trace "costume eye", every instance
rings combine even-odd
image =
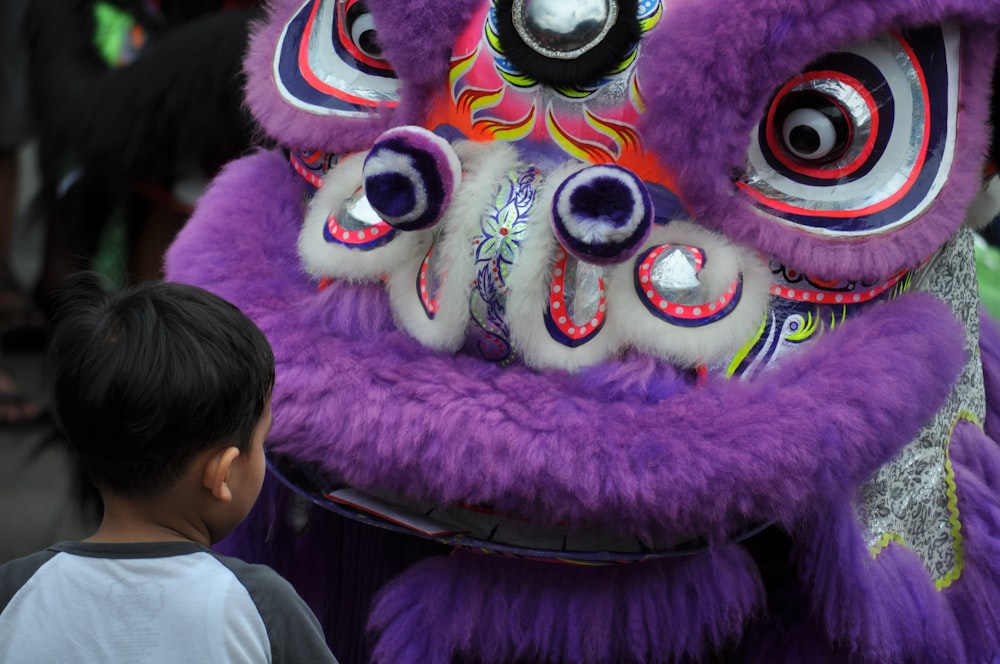
[[[826,59],[782,87],[772,100],[758,136],[759,152],[751,151],[751,167],[759,174],[767,174],[767,169],[801,184],[847,179],[863,174],[869,158],[875,154],[876,141],[881,138],[884,142],[893,130],[893,118],[886,116],[894,110],[893,92],[885,82],[880,70],[846,54],[837,54]],[[764,163],[757,168],[758,154]],[[771,182],[780,182],[776,176]]]
[[[375,26],[370,12],[364,2],[356,2],[346,10],[346,26],[352,42],[362,54],[374,59],[382,59],[382,49],[378,41]]]
[[[832,162],[842,156],[851,138],[852,126],[845,110],[835,101],[818,94],[805,93],[792,96],[779,106],[776,119],[782,149],[793,158],[805,163],[822,164]]]
[[[737,184],[761,213],[789,226],[827,237],[862,237],[895,229],[918,218],[934,201],[947,179],[954,152],[958,99],[960,29],[947,26],[890,34],[825,55],[778,89],[752,138],[746,169]]]
[[[363,0],[306,0],[286,25],[280,36],[275,53],[274,72],[279,91],[283,98],[295,107],[315,114],[345,117],[368,118],[376,107],[396,107],[400,98],[400,84],[391,66],[383,57],[373,19]]]

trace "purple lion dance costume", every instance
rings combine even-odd
[[[1000,329],[978,306],[972,232],[997,212],[984,171],[1000,10],[998,0],[750,0],[273,0],[245,60],[248,105],[263,129],[285,149],[258,152],[226,166],[167,255],[168,278],[202,285],[237,303],[270,336],[278,362],[268,485],[249,521],[223,545],[229,552],[271,564],[292,581],[321,618],[337,655],[346,662],[1000,662]]]

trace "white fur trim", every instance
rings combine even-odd
[[[470,286],[476,279],[472,242],[481,235],[481,221],[486,202],[493,200],[497,193],[497,185],[518,163],[518,155],[513,147],[502,143],[478,144],[464,142],[455,145],[455,150],[461,159],[465,174],[441,222],[431,230],[437,263],[444,272],[438,297],[439,308],[433,319],[428,318],[415,290],[419,269],[427,250],[407,262],[402,262],[388,275],[389,290],[394,314],[399,325],[424,345],[438,350],[455,351],[463,344],[468,325]]]
[[[362,186],[362,166],[366,153],[358,153],[345,159],[323,177],[323,185],[315,194],[308,207],[298,241],[298,250],[305,270],[317,280],[328,277],[357,281],[379,280],[385,273],[418,254],[422,257],[431,239],[428,230],[405,233],[399,232],[385,245],[366,251],[328,242],[324,239],[323,230],[330,215],[339,212],[343,204]]]
[[[449,168],[451,172],[453,185],[452,191],[447,193],[453,194],[459,187],[462,181],[463,173],[463,169],[462,162],[451,143],[444,138],[422,127],[416,126],[408,126],[410,130],[423,134],[428,140],[438,146],[441,152],[445,157]]]
[[[453,186],[452,191],[458,188],[462,180],[462,172],[463,168],[462,161],[449,141],[427,129],[416,125],[405,125],[385,131],[378,140],[381,140],[398,136],[404,137],[408,135],[419,134],[426,140],[436,146],[444,157],[452,176]]]
[[[528,231],[522,243],[518,262],[508,279],[507,313],[513,344],[521,353],[525,364],[537,369],[560,369],[572,371],[598,363],[613,353],[617,345],[616,337],[607,324],[588,342],[574,348],[566,346],[551,337],[544,320],[544,314],[549,306],[550,287],[556,254],[561,248],[550,227],[551,204],[557,187],[568,177],[582,168],[583,164],[575,164],[555,170],[539,190]]]

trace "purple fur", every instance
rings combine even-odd
[[[602,523],[614,531],[640,535],[705,533],[722,536],[745,521],[792,520],[803,506],[823,495],[839,495],[865,478],[915,435],[927,416],[941,405],[962,361],[959,326],[942,303],[918,294],[878,308],[817,342],[809,351],[790,358],[757,383],[715,380],[699,391],[685,388],[672,395],[662,394],[661,385],[677,385],[671,368],[644,356],[611,363],[577,376],[489,366],[466,356],[449,357],[429,352],[391,326],[382,286],[336,283],[316,294],[298,270],[292,252],[303,187],[274,155],[258,154],[231,165],[215,184],[167,257],[169,278],[197,282],[234,301],[256,320],[274,344],[278,367],[272,449],[318,464],[356,486],[390,490],[440,502],[467,501],[489,503],[517,512],[529,504],[537,522]],[[330,431],[327,413],[340,413],[337,431]],[[614,424],[613,428],[595,426],[594,414]],[[845,356],[853,359],[852,371],[842,370]],[[254,265],[254,280],[242,276]],[[255,184],[271,182],[266,192]]]
[[[888,663],[904,661],[937,662],[942,663],[965,661],[956,615],[952,614],[946,598],[938,592],[919,558],[912,551],[893,543],[873,561],[863,540],[851,502],[840,497],[836,503],[814,509],[802,529],[796,531],[797,557],[813,610],[824,627],[830,642],[843,644],[859,661]]]
[[[1000,659],[1000,570],[998,563],[1000,559],[1000,443],[986,436],[979,427],[969,422],[960,422],[957,427],[951,451],[957,489],[965,565],[961,577],[944,594],[949,599],[966,647],[967,662],[994,662]],[[991,395],[996,403],[998,392]]]
[[[768,620],[759,625],[745,637],[738,656],[732,660],[745,664],[772,664],[779,662],[818,664],[843,664],[850,661],[850,655],[842,648],[831,648],[827,638],[811,620],[811,616],[797,606],[779,614],[772,608]]]
[[[673,662],[686,655],[699,659],[737,636],[760,605],[763,590],[752,561],[739,547],[725,547],[695,556],[615,567],[582,567],[497,558],[463,552],[418,563],[382,591],[372,612],[371,628],[381,634],[372,659],[375,664],[421,664],[425,662],[449,662],[456,656],[470,655],[483,664],[509,664],[513,662],[640,663]]]
[[[402,79],[420,88],[434,87],[447,80],[449,59],[452,45],[474,12],[481,4],[480,0],[395,0],[369,3],[370,9],[378,29],[379,41],[386,56]]]
[[[996,565],[1000,550],[1000,443],[976,423],[958,422],[949,450],[956,483],[961,526],[963,565],[961,576],[941,592],[935,588],[918,558],[910,551],[893,543],[873,561],[869,558],[848,500],[826,511],[816,511],[804,531],[797,531],[800,564],[817,614],[822,616],[830,641],[847,645],[856,661],[875,662],[917,661],[926,662],[991,662],[1000,656],[1000,610],[994,598],[1000,597],[1000,572]],[[996,421],[1000,397],[997,380],[1000,360],[996,322],[982,316],[981,348],[988,400],[987,423]]]
[[[988,436],[994,440],[1000,441],[1000,323],[984,312],[981,316],[980,345],[987,399],[987,412],[984,424],[984,428]]]

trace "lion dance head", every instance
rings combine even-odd
[[[269,335],[278,361],[268,487],[249,521],[223,547],[274,566],[294,583],[321,618],[337,655],[349,662],[993,662],[1000,652],[1000,334],[978,305],[972,233],[997,211],[986,160],[1000,5],[988,0],[748,0],[274,0],[253,35],[245,61],[247,105],[278,149],[258,151],[230,164],[214,182],[167,256],[168,277],[209,288],[239,305]]]

